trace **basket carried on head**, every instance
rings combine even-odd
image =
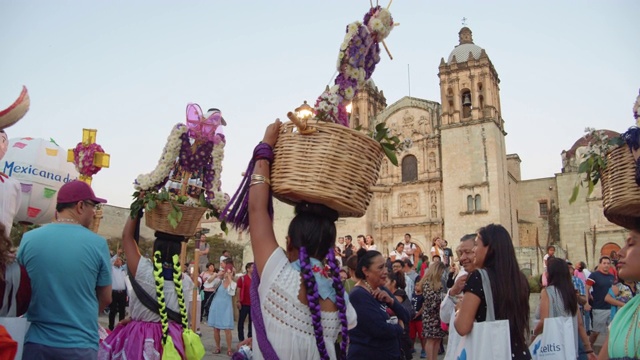
[[[602,188],[604,215],[610,222],[629,229],[633,228],[640,224],[640,188],[635,180],[636,165],[633,156],[627,146],[622,146],[613,150],[607,154],[607,165],[602,174]]]
[[[172,205],[168,202],[164,201],[157,203],[155,208],[145,213],[145,222],[147,226],[152,229],[174,235],[187,236],[185,237],[193,236],[198,225],[207,208],[203,207],[195,207],[178,204],[173,204],[182,211],[182,217],[175,228],[173,228],[168,220],[168,217],[172,210]]]
[[[319,203],[336,210],[341,217],[360,217],[364,215],[372,195],[369,188],[377,182],[383,154],[380,144],[373,139],[359,132],[338,124],[323,122],[316,123],[311,120],[315,132],[302,134],[293,122],[288,122],[282,125],[282,130],[274,149],[274,160],[271,170],[271,184],[275,197],[284,202],[291,204],[302,202]]]

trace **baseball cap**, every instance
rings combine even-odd
[[[85,201],[89,200],[98,203],[106,203],[108,200],[96,197],[93,191],[90,186],[86,183],[82,181],[78,180],[74,180],[63,185],[58,192],[57,201],[58,204],[74,203],[80,201]]]

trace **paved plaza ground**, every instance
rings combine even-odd
[[[202,339],[206,352],[204,359],[229,359],[226,353],[224,337],[224,333],[221,332],[222,354],[213,354],[215,347],[215,343],[213,337],[213,329],[211,328],[205,322],[201,324]],[[539,303],[539,294],[532,294],[530,298],[531,318],[532,319],[535,310]],[[238,342],[237,335],[237,330],[232,330],[232,346],[235,351]],[[106,329],[108,325],[108,319],[107,315],[101,314],[99,321]],[[413,359],[419,359],[420,351],[420,346],[418,342],[416,344],[416,354],[414,354]],[[597,342],[598,345],[602,345],[603,337],[601,335]],[[444,355],[439,355],[438,360],[444,359]],[[599,346],[597,346],[598,350]]]

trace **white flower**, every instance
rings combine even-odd
[[[359,27],[362,24],[358,21],[357,21],[348,25],[347,29],[348,29],[347,33],[352,33],[357,32]]]
[[[354,91],[353,87],[348,87],[345,91],[345,100],[350,100],[352,99],[354,95]]]

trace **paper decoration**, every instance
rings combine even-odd
[[[52,198],[54,194],[58,191],[57,190],[48,188],[44,188],[44,197],[48,199]]]
[[[41,211],[41,209],[32,207],[28,207],[27,214],[28,217],[30,218],[34,218],[38,216],[38,215]]]
[[[45,148],[46,154],[49,156],[57,156],[59,150],[50,148]]]
[[[29,184],[21,183],[21,191],[24,193],[30,193],[32,189],[33,185],[34,184]]]
[[[27,146],[26,145],[25,143],[17,142],[12,146],[15,147],[22,149]]]

